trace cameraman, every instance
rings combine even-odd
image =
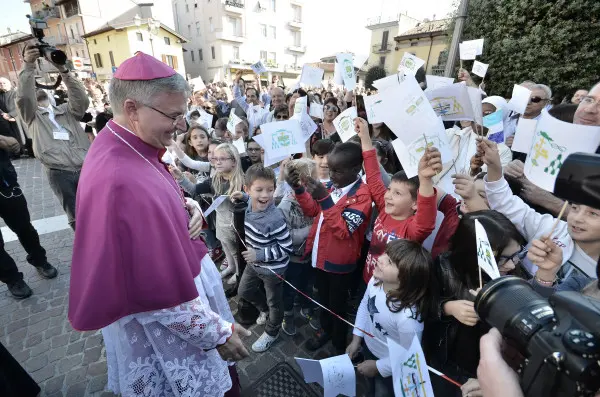
[[[59,71],[67,88],[69,99],[68,103],[57,106],[51,104],[47,93],[41,89],[36,91],[35,83],[36,61],[40,56],[39,48],[29,44],[24,53],[25,68],[20,72],[16,100],[17,110],[19,115],[27,126],[29,134],[33,140],[33,148],[36,155],[44,166],[51,188],[59,200],[68,217],[70,226],[75,230],[75,206],[76,192],[82,165],[90,145],[88,138],[80,125],[80,121],[88,108],[89,102],[85,88],[69,71],[65,65],[53,64]]]

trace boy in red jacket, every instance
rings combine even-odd
[[[363,183],[359,175],[363,161],[361,147],[349,142],[337,145],[328,157],[328,162],[330,177],[333,186],[330,191],[322,184],[308,176],[300,175],[296,172],[290,172],[287,177],[288,184],[294,188],[297,200],[306,216],[316,217],[307,241],[305,255],[312,253],[312,266],[317,268],[315,282],[320,303],[340,315],[345,312],[350,282],[358,260],[371,213],[372,202],[367,185]],[[331,339],[334,346],[338,352],[343,353],[346,346],[347,324],[321,309],[320,318],[322,328],[306,345],[309,350],[315,350],[321,347]]]
[[[372,238],[363,273],[363,279],[366,285],[371,278],[378,258],[383,254],[386,246],[390,241],[398,239],[409,239],[421,243],[434,231],[437,212],[436,193],[433,186],[432,177],[442,170],[441,153],[435,148],[428,148],[419,163],[418,180],[414,178],[408,179],[403,170],[392,176],[389,188],[385,187],[381,179],[379,166],[366,121],[359,117],[355,121],[355,129],[361,140],[365,167],[370,194],[377,207],[379,213],[374,225]]]

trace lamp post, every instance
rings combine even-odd
[[[147,19],[146,26],[149,33],[149,38],[151,46],[152,56],[155,56],[154,52],[153,43],[153,36],[158,34],[158,31],[160,27],[160,21],[154,19],[150,17]],[[134,18],[134,22],[140,31],[141,30],[142,20],[140,16],[136,14]]]

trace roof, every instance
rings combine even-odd
[[[413,28],[406,31],[395,37],[394,38],[395,41],[399,41],[414,38],[424,37],[439,36],[445,34],[451,20],[452,19],[445,19],[439,20],[421,22]]]
[[[0,47],[6,47],[18,43],[32,39],[34,37],[30,34],[19,31],[15,31],[17,32],[10,33],[0,36]]]
[[[94,31],[85,34],[80,37],[88,38],[117,29],[122,29],[134,26],[136,26],[134,21],[132,20],[123,23],[115,24],[107,24]],[[162,23],[160,23],[160,28],[170,33],[175,36],[184,44],[189,41],[183,36],[176,31],[170,28]],[[142,25],[146,24],[142,19]]]

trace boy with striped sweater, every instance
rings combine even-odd
[[[239,297],[253,304],[260,312],[257,324],[265,324],[265,331],[261,336],[252,346],[252,350],[256,352],[265,352],[278,338],[284,314],[283,303],[283,287],[282,280],[273,273],[283,277],[289,261],[289,256],[292,251],[292,241],[285,218],[281,210],[275,207],[273,200],[276,180],[273,170],[265,167],[261,164],[255,164],[248,169],[245,176],[246,182],[244,187],[247,194],[237,192],[232,195],[232,199],[249,200],[245,216],[245,239],[246,251],[241,253],[248,264],[241,278],[238,293]],[[263,294],[261,285],[265,286]]]

